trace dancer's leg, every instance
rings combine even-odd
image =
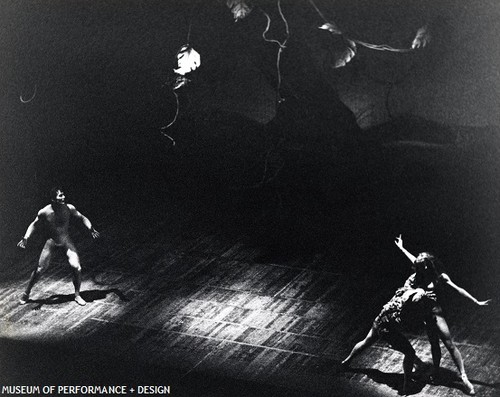
[[[421,363],[423,364],[421,360],[417,358],[415,351],[408,339],[404,335],[396,331],[392,331],[387,334],[384,334],[384,339],[390,343],[391,347],[403,353],[404,354],[403,365],[404,378],[403,389],[403,393],[407,393],[409,385],[414,364],[417,362],[417,364]]]
[[[72,268],[73,274],[73,282],[75,290],[75,301],[80,305],[84,306],[86,303],[80,295],[81,279],[81,267],[79,257],[74,246],[72,244],[68,244],[67,248],[66,253],[69,263]]]
[[[433,372],[432,377],[437,377],[439,372],[441,358],[442,356],[440,344],[440,334],[437,326],[436,319],[433,315],[432,318],[426,321],[426,326],[428,338],[430,343],[433,362]]]
[[[28,284],[20,300],[20,304],[25,304],[28,302],[31,291],[33,287],[39,279],[41,274],[48,266],[50,262],[55,245],[53,240],[49,239],[45,244],[40,255],[37,267],[34,270],[31,274]]]
[[[364,350],[375,343],[379,338],[378,334],[373,327],[372,327],[364,339],[356,344],[353,348],[349,355],[342,361],[342,365],[348,365],[353,358],[359,354]]]
[[[440,314],[436,314],[435,317],[437,329],[440,338],[443,342],[450,354],[453,360],[459,371],[462,380],[469,394],[475,394],[474,388],[468,379],[465,371],[463,359],[461,354],[459,350],[452,340],[448,325],[444,317]]]

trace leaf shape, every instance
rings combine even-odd
[[[412,43],[411,48],[414,49],[422,48],[426,46],[430,41],[431,39],[431,35],[427,27],[428,26],[423,26],[418,30],[415,38]]]
[[[201,58],[199,53],[191,47],[187,45],[183,45],[180,49],[177,54],[177,69],[174,69],[174,72],[180,75],[185,75],[185,74],[195,70],[201,65]]]
[[[180,75],[178,75],[175,80],[172,87],[174,91],[186,85],[191,81],[184,76]]]
[[[341,31],[335,23],[331,22],[327,22],[319,27],[319,29],[326,30],[332,33],[332,34],[341,35],[342,33]]]
[[[231,10],[231,11],[236,22],[244,18],[250,13],[252,9],[251,8],[248,4],[246,4],[245,0],[227,0],[227,5]]]
[[[333,68],[338,68],[343,67],[349,62],[353,59],[356,54],[357,50],[356,44],[351,40],[347,40],[347,45],[345,49],[344,50],[335,61],[333,65]]]

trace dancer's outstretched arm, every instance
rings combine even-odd
[[[396,238],[395,243],[398,247],[408,258],[413,264],[417,258],[404,248],[403,243],[402,236],[401,234]]]
[[[30,223],[23,238],[18,242],[17,246],[21,248],[25,249],[27,244],[28,239],[29,239],[38,226],[40,222],[40,217],[42,216],[42,212],[40,210],[33,222]]]
[[[70,210],[72,215],[79,219],[80,219],[90,232],[93,238],[95,239],[100,237],[100,233],[94,228],[93,227],[89,219],[79,212],[73,205],[69,204],[68,203],[68,207]]]
[[[491,299],[490,299],[483,301],[479,301],[463,288],[455,284],[450,278],[447,274],[443,273],[442,277],[446,284],[453,288],[454,289],[461,295],[470,300],[476,304],[481,306],[485,306],[489,304],[490,301],[491,303]]]

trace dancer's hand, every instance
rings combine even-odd
[[[22,238],[18,243],[17,246],[23,249],[25,249],[26,248],[27,240],[26,238]]]
[[[480,306],[485,306],[489,305],[489,304],[491,301],[491,299],[487,299],[489,300],[481,301],[476,301],[476,304]]]
[[[92,238],[94,238],[95,239],[100,237],[100,233],[95,229],[92,229],[91,232]]]
[[[412,302],[419,302],[424,295],[426,295],[426,291],[421,288],[417,288],[416,293],[415,292],[412,298]]]
[[[398,247],[398,248],[403,249],[403,243],[402,236],[401,234],[396,238],[395,243]]]

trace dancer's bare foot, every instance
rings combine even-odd
[[[471,395],[475,395],[476,394],[473,386],[469,380],[466,374],[464,374],[460,376],[465,386],[467,394]]]
[[[19,301],[19,302],[21,305],[25,305],[29,300],[29,295],[27,293],[23,293]]]
[[[80,297],[82,296],[78,295],[74,297],[76,298],[74,299],[76,303],[82,306],[85,306],[86,305],[86,301],[82,298]]]

